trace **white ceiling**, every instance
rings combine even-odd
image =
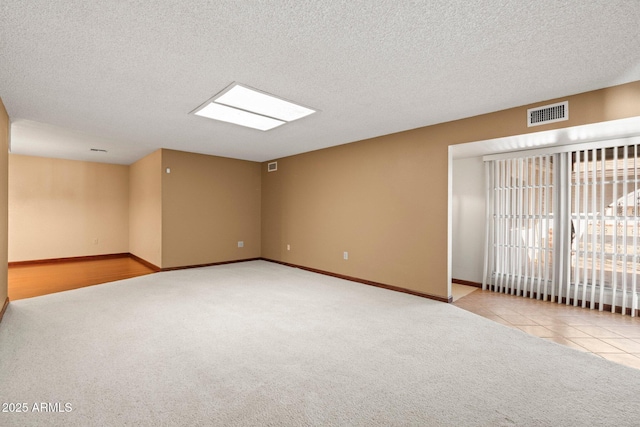
[[[445,1],[329,1],[291,0],[250,2],[210,0],[137,2],[68,0],[44,1],[4,0],[0,6],[0,94],[13,122],[12,153],[129,164],[160,147],[258,161],[266,160],[633,81],[640,79],[640,1],[633,0]],[[319,110],[316,114],[266,132],[197,117],[188,113],[234,81],[239,82]],[[109,153],[92,153],[89,148],[106,148]]]

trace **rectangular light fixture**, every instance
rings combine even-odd
[[[199,116],[206,117],[211,119],[223,121],[264,131],[272,129],[286,123],[283,121],[279,120],[230,107],[212,102],[205,106],[205,107],[194,113]]]
[[[315,112],[314,110],[286,101],[268,94],[236,84],[213,101],[214,102],[282,120],[289,122],[295,120],[302,118]]]
[[[239,84],[234,83],[192,112],[196,115],[232,123],[265,131],[279,126],[285,123],[305,117],[316,112],[312,109],[298,105],[274,96]]]

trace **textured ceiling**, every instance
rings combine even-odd
[[[17,131],[12,138],[12,152],[128,164],[160,147],[258,161],[266,160],[628,82],[640,79],[640,0],[443,1],[204,1],[41,1],[3,0],[0,6],[0,94]],[[234,80],[317,109],[321,112],[264,133],[187,114]],[[49,131],[59,136],[48,141],[32,135]],[[88,151],[95,143],[110,151],[106,154]]]

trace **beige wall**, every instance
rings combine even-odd
[[[162,267],[166,268],[195,265],[260,257],[261,247],[260,216],[261,212],[261,188],[260,163],[162,149]],[[244,241],[244,248],[238,248],[238,241]],[[166,168],[172,171],[167,175]]]
[[[10,202],[9,261],[19,261],[129,252],[161,268],[186,266],[260,257],[260,163],[167,150],[159,150],[129,166],[124,166],[14,155],[10,155]],[[244,248],[238,248],[238,241],[244,241]],[[164,172],[166,167],[171,167],[171,175]]]
[[[266,172],[266,163],[262,165],[262,257],[393,285],[444,298],[448,296],[447,260],[448,200],[448,145],[630,117],[640,115],[640,82],[619,86],[413,130],[281,159],[276,172]],[[526,127],[526,109],[566,99],[570,102],[570,120],[532,128]],[[343,251],[349,251],[349,260],[343,260]],[[286,250],[286,244],[291,244],[291,251]]]
[[[10,154],[9,159],[9,261],[21,261],[120,253],[128,252],[129,223],[128,218],[129,205],[128,194],[129,179],[127,166],[68,160],[35,157]]]
[[[10,128],[9,123],[9,118],[3,103],[0,98],[0,311],[1,311],[8,295],[7,267],[8,255],[8,158],[8,145]]]
[[[162,266],[162,155],[162,150],[158,150],[129,166],[129,226],[130,230],[129,237],[129,252],[141,258],[158,267]]]

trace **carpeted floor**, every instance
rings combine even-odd
[[[437,426],[544,426],[639,425],[640,371],[525,334],[465,311],[454,306],[261,261],[162,273],[10,303],[0,327],[0,402],[8,412],[0,412],[0,425],[49,425],[72,426],[107,425],[157,425],[284,426],[325,425],[383,426],[402,425]]]

